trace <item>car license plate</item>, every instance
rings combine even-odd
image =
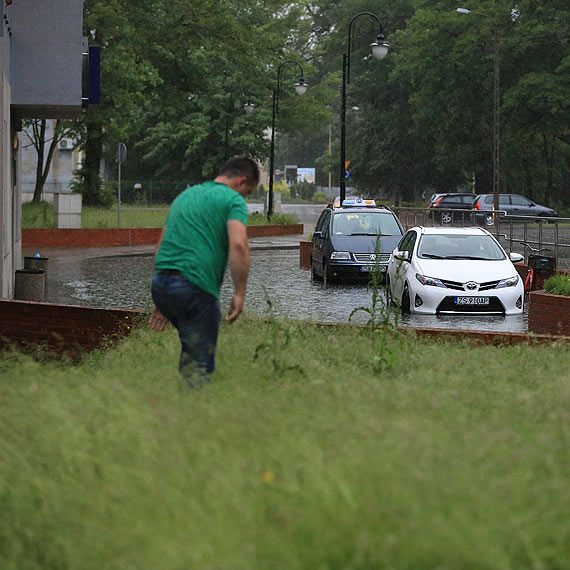
[[[378,267],[374,265],[364,265],[360,267],[360,271],[363,272],[368,272],[373,271]],[[382,273],[386,272],[387,266],[383,265],[379,267],[379,268]]]
[[[455,297],[455,305],[489,305],[489,297]]]

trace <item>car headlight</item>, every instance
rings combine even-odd
[[[427,286],[432,286],[437,287],[446,288],[446,285],[440,280],[436,278],[425,276],[418,273],[416,273],[416,277],[417,279],[422,285]]]
[[[500,280],[496,286],[495,288],[515,287],[518,284],[519,280],[519,275],[517,274],[516,276],[505,279]]]
[[[350,260],[351,258],[350,252],[338,251],[336,251],[331,253],[331,260]]]

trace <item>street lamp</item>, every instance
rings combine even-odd
[[[377,59],[383,59],[388,52],[389,45],[384,40],[383,27],[379,19],[373,14],[369,12],[362,12],[355,15],[350,21],[348,35],[348,53],[343,53],[342,76],[342,92],[340,121],[341,125],[340,156],[340,206],[344,200],[346,193],[346,87],[350,81],[350,57],[352,38],[352,31],[356,20],[364,15],[373,18],[378,23],[379,31],[375,42],[370,45],[373,55]]]
[[[299,96],[304,95],[308,87],[303,78],[303,70],[301,65],[297,62],[293,60],[287,60],[279,64],[277,78],[277,85],[273,92],[272,120],[271,135],[270,157],[269,176],[269,186],[268,199],[267,218],[269,222],[273,213],[273,190],[274,168],[274,153],[276,116],[278,112],[278,102],[281,80],[281,75],[283,67],[289,63],[296,65],[300,71],[300,77],[298,83],[294,84],[296,92]]]
[[[494,220],[499,208],[499,184],[500,162],[500,40],[499,26],[489,15],[462,8],[457,8],[457,12],[463,14],[472,14],[484,17],[490,20],[492,24],[494,75],[493,102],[493,182],[492,180]]]

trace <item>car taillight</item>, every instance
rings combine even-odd
[[[477,201],[475,205],[475,209],[478,210],[480,210],[481,209],[479,201]]]
[[[442,197],[441,197],[434,203],[434,207],[437,207],[442,199]]]

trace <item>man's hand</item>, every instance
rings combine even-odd
[[[166,324],[168,323],[168,319],[161,314],[154,305],[149,319],[149,323],[151,327],[154,331],[160,332],[165,330]]]
[[[234,293],[227,316],[224,320],[229,323],[233,323],[242,312],[244,305],[246,293],[246,286],[249,270],[249,250],[247,232],[247,227],[240,220],[230,220],[227,222],[229,242],[229,259],[234,287]]]
[[[242,295],[234,294],[229,309],[227,317],[225,317],[224,321],[230,323],[235,322],[243,310],[245,298]]]

